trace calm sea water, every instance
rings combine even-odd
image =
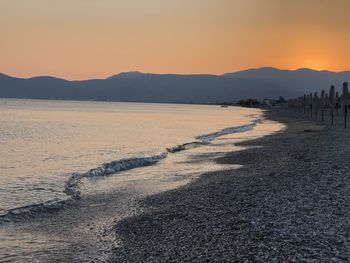
[[[210,160],[210,153],[222,153],[233,150],[235,141],[260,137],[282,129],[282,124],[261,120],[262,112],[256,109],[247,109],[235,107],[222,108],[217,106],[161,104],[54,101],[20,100],[0,100],[0,237],[0,260],[26,261],[41,258],[54,250],[62,256],[62,251],[57,248],[65,243],[65,236],[57,242],[57,237],[52,238],[53,233],[63,231],[56,228],[64,223],[62,217],[54,230],[50,230],[50,238],[33,234],[34,228],[23,230],[13,229],[14,224],[20,226],[22,217],[29,225],[34,220],[29,220],[34,213],[36,217],[50,209],[68,209],[66,202],[70,200],[82,203],[95,199],[94,205],[99,205],[97,197],[113,195],[123,190],[138,191],[152,193],[173,188],[187,182],[195,175],[210,170],[226,169]],[[79,212],[80,217],[85,213]],[[87,207],[93,206],[90,202]]]

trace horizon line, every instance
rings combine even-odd
[[[77,81],[100,80],[104,80],[115,77],[122,74],[132,73],[148,75],[168,75],[191,76],[214,76],[219,77],[223,76],[227,74],[233,74],[246,71],[253,70],[269,69],[281,71],[286,71],[293,72],[303,70],[308,70],[318,72],[342,73],[350,72],[350,70],[335,71],[329,70],[322,70],[304,67],[292,69],[285,69],[269,66],[265,66],[261,67],[256,67],[248,68],[240,70],[227,72],[222,74],[204,73],[165,73],[145,72],[137,70],[123,71],[117,73],[109,76],[100,78],[96,77],[97,78],[75,79],[68,79],[63,77],[52,75],[36,75],[29,77],[20,77],[13,75],[7,74],[3,72],[0,72],[0,75],[4,75],[8,77],[20,79],[28,79],[44,77],[54,78],[71,82]]]

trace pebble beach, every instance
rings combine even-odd
[[[335,125],[331,126],[328,122],[318,122],[307,118],[300,113],[282,109],[266,111],[266,118],[284,123],[288,127],[282,132],[254,140],[239,143],[247,149],[229,153],[223,157],[214,157],[218,163],[243,165],[238,169],[228,170],[204,174],[191,183],[176,189],[148,197],[140,202],[140,214],[120,221],[115,226],[115,234],[121,245],[113,250],[112,262],[350,262],[350,129],[344,130],[342,123],[336,119]]]

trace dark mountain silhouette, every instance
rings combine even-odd
[[[229,102],[247,98],[275,98],[281,95],[287,98],[301,95],[307,92],[326,90],[332,83],[340,87],[343,81],[350,81],[350,72],[344,72],[338,73],[326,71],[316,71],[308,69],[301,69],[293,71],[270,68],[261,68],[225,74],[221,76],[211,75],[187,75],[165,74],[153,74],[137,72],[126,72],[118,74],[106,79],[98,79],[78,81],[71,81],[47,76],[24,79],[11,77],[0,73],[0,97],[9,98],[52,99],[97,100],[140,102],[208,103],[223,102]]]
[[[108,79],[124,78],[128,78],[141,77],[148,74],[137,71],[132,71],[130,72],[123,72],[113,76],[109,77]]]
[[[323,89],[328,90],[331,85],[336,85],[340,91],[342,83],[346,81],[350,81],[350,72],[348,71],[338,73],[329,71],[318,71],[305,68],[300,69],[292,71],[290,70],[281,70],[274,68],[267,68],[252,69],[233,73],[224,74],[223,76],[228,77],[234,79],[248,79],[261,80],[278,86],[283,87],[283,90],[290,90],[297,96],[303,93],[308,92],[318,92]]]

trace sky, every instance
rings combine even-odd
[[[252,68],[270,66],[285,69],[310,68],[321,70],[341,71],[350,70],[350,0],[345,0],[0,0],[0,72],[14,76],[27,77],[42,75],[50,75],[72,80],[98,78],[103,78],[125,71],[137,71],[157,73],[199,74],[220,74]]]

